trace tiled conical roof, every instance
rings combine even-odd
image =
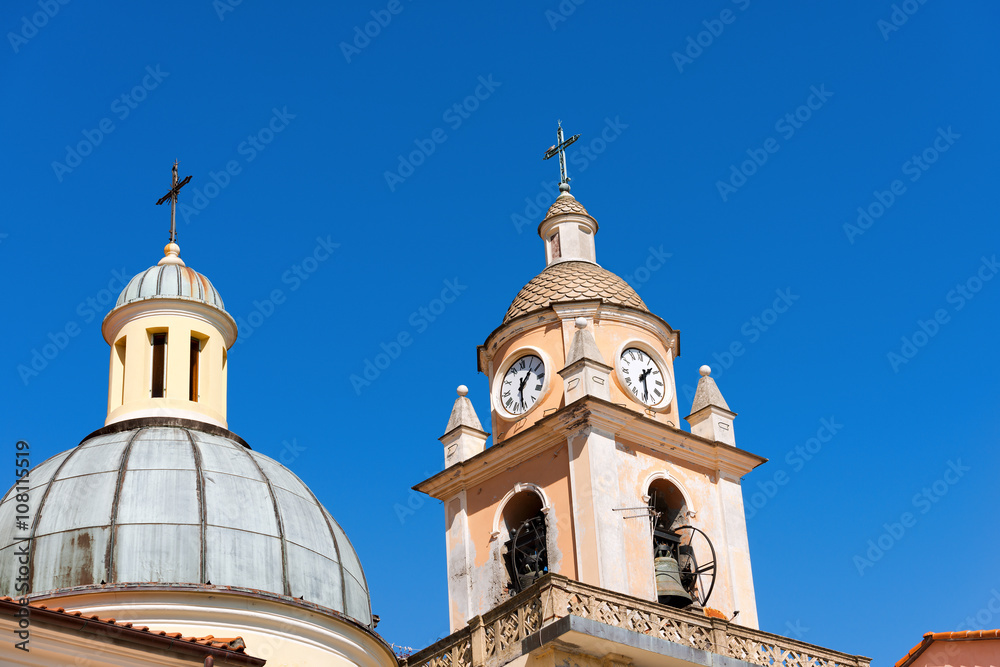
[[[648,308],[637,294],[623,279],[593,263],[582,261],[566,261],[550,265],[523,287],[511,304],[504,318],[504,323],[522,315],[546,309],[552,302],[579,301],[598,299],[611,304],[648,312]]]
[[[567,193],[562,193],[555,201],[549,209],[545,217],[548,218],[557,215],[569,213],[577,213],[589,215],[583,205],[571,195]]]

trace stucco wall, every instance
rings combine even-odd
[[[519,323],[493,333],[490,340],[496,343],[486,347],[486,371],[492,398],[497,375],[503,373],[508,364],[533,348],[542,351],[548,366],[549,385],[546,393],[531,410],[516,420],[506,418],[495,409],[491,410],[492,430],[495,440],[499,442],[527,429],[541,418],[565,406],[563,381],[557,372],[565,367],[567,353],[576,330],[575,320],[578,315],[588,320],[588,326],[607,365],[615,368],[623,347],[631,341],[638,341],[652,349],[661,360],[672,387],[676,386],[673,371],[673,350],[668,347],[668,338],[675,336],[660,320],[636,311],[592,307],[588,309],[569,309],[560,317],[549,315],[529,324]],[[616,371],[612,371],[610,385],[611,401],[640,410],[645,410],[621,384]],[[680,429],[681,422],[676,391],[668,404],[649,416]]]
[[[911,663],[911,667],[1000,667],[1000,640],[992,639],[988,640],[935,641]]]
[[[222,334],[207,321],[199,321],[186,315],[151,313],[132,320],[125,324],[117,334],[111,349],[111,366],[109,380],[109,399],[107,424],[134,417],[164,415],[185,416],[226,427],[226,369],[224,364],[225,344]],[[166,355],[166,381],[164,397],[155,399],[150,396],[152,369],[152,350],[150,332],[166,332],[168,336]],[[202,340],[199,364],[199,396],[196,402],[189,401],[190,340],[193,336]],[[125,366],[123,375],[115,347],[125,338]]]

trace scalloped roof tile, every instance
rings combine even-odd
[[[566,196],[560,195],[550,207],[545,217],[548,218],[557,215],[569,213],[578,213],[588,215],[589,214],[582,204],[571,195]]]
[[[593,263],[581,261],[567,261],[550,265],[523,287],[511,304],[503,319],[504,324],[519,316],[546,309],[553,302],[599,299],[607,303],[649,312],[641,298],[623,279]]]

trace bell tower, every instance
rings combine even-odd
[[[692,430],[683,430],[672,363],[680,353],[680,333],[652,311],[625,281],[596,262],[597,221],[571,193],[563,153],[567,144],[559,130],[559,143],[545,155],[561,157],[560,194],[538,227],[547,266],[516,295],[501,323],[478,348],[478,370],[487,376],[493,444],[486,448],[487,435],[461,387],[443,442],[446,469],[414,487],[444,502],[446,517],[450,626],[454,632],[532,585],[537,578],[551,572],[607,591],[688,609],[710,607],[743,626],[758,627],[740,479],[766,460],[736,447],[732,413],[706,366],[688,418]]]

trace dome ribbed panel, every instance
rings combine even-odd
[[[156,265],[133,277],[120,295],[116,303],[116,308],[135,301],[154,298],[168,298],[194,300],[209,304],[221,310],[226,310],[221,297],[210,281],[203,275],[188,267],[175,264]]]
[[[295,597],[335,610],[370,626],[370,603],[361,563],[344,533],[303,482],[279,463],[226,437],[177,426],[150,426],[94,437],[38,466],[30,472],[32,505],[36,510],[30,584],[33,593],[100,583],[167,583],[244,587]],[[14,530],[16,499],[13,487],[0,504],[0,595],[15,595],[16,542],[30,533]]]
[[[178,270],[186,274],[184,282],[179,289],[187,289],[190,291],[185,296],[200,300],[204,300],[204,290],[200,281],[197,273],[186,267],[180,267]]]
[[[156,272],[156,289],[154,294],[145,296],[152,296],[154,295],[167,297],[180,295],[179,279],[178,278],[176,265],[165,265]]]
[[[140,280],[138,288],[137,298],[148,298],[155,295],[159,292],[162,272],[158,270],[154,272],[147,271]]]
[[[370,598],[367,587],[366,579],[359,559],[349,539],[334,518],[324,509],[324,513],[332,528],[342,554],[341,570],[345,583],[346,607],[349,615],[367,624],[371,622]]]
[[[648,308],[637,294],[623,279],[593,263],[578,261],[567,261],[550,265],[527,284],[514,299],[503,319],[503,324],[522,315],[546,309],[554,302],[581,301],[599,299],[606,303],[648,312]]]

